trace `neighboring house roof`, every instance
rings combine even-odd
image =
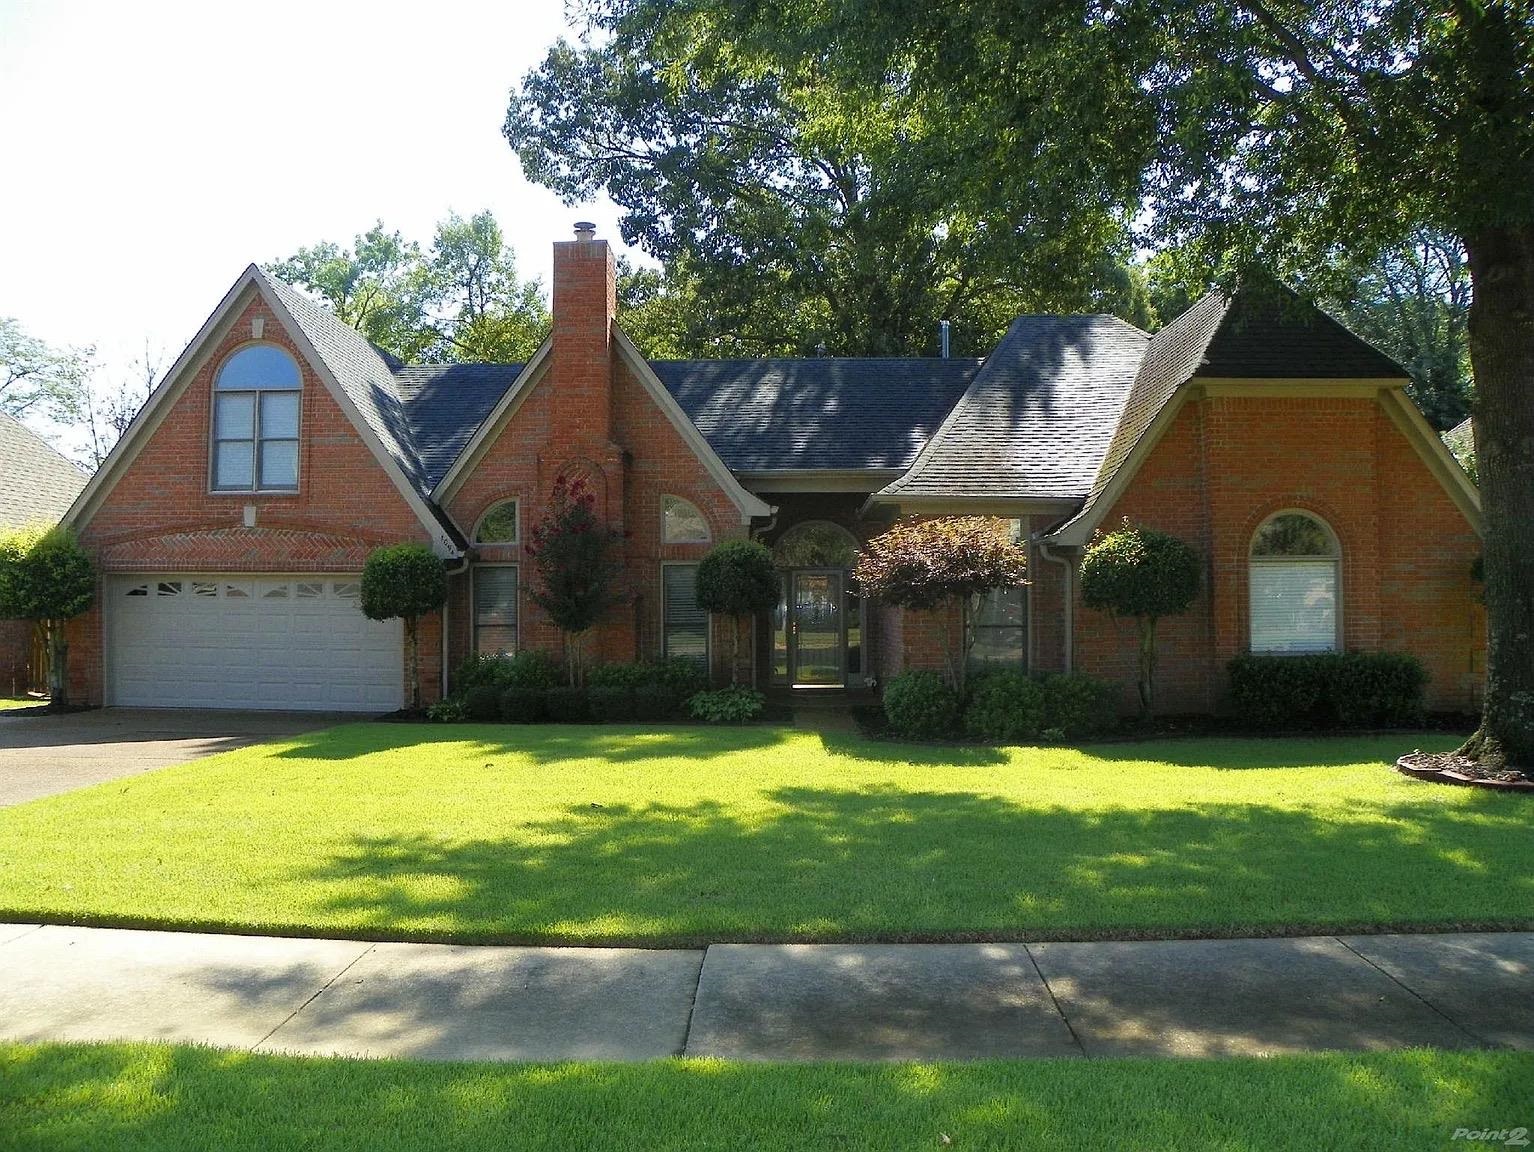
[[[10,415],[0,412],[0,527],[9,528],[32,523],[58,523],[90,478],[87,473]]]
[[[1107,509],[1099,507],[1136,451],[1185,385],[1195,379],[1406,379],[1407,371],[1322,311],[1286,289],[1274,285],[1263,292],[1209,293],[1150,339],[1098,469],[1081,508],[1052,534],[1078,536],[1090,529]]]
[[[801,359],[650,361],[654,372],[728,467],[735,471],[903,469],[909,466],[977,373],[982,362],[976,359],[844,358],[820,357]]]
[[[1080,499],[1088,493],[1149,338],[1145,333],[1114,316],[1019,316],[908,472],[875,495],[876,502],[955,497],[1001,499]]]

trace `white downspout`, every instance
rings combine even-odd
[[[1069,558],[1054,554],[1047,543],[1039,542],[1040,558],[1061,565],[1063,572],[1064,618],[1064,642],[1063,646],[1064,664],[1064,673],[1069,674],[1073,669],[1073,647],[1074,643],[1073,622],[1072,566]]]

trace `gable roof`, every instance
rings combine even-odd
[[[1175,397],[1193,379],[1314,380],[1406,380],[1405,370],[1320,309],[1283,286],[1270,285],[1262,292],[1208,293],[1150,339],[1098,471],[1079,511],[1049,535],[1062,542],[1080,543],[1108,510],[1110,489],[1127,481],[1134,470],[1130,457],[1159,440],[1159,432],[1176,412]]]
[[[404,411],[425,489],[429,492],[438,485],[479,428],[523,371],[523,364],[454,364],[450,365],[401,365],[394,370],[394,381]]]
[[[1117,317],[1101,315],[1065,316],[1028,315],[1017,319],[906,474],[876,493],[873,501],[891,503],[915,499],[966,498],[1078,500],[1088,492],[1150,337]]]
[[[652,360],[649,366],[726,465],[736,471],[907,469],[977,373],[982,362],[976,359],[818,357],[720,360]]]
[[[55,523],[59,521],[90,479],[87,473],[10,415],[0,412],[0,528],[10,528],[32,523]]]

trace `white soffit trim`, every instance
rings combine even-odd
[[[621,327],[614,321],[613,328],[614,342],[656,404],[664,413],[714,480],[738,508],[744,522],[753,517],[766,517],[773,514],[773,508],[745,489],[712,448],[693,422],[687,416]]]
[[[552,336],[546,338],[475,432],[432,491],[431,496],[441,507],[456,492],[495,437],[531,392],[546,369],[552,347]]]

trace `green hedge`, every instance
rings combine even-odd
[[[1231,708],[1236,718],[1253,727],[1265,729],[1410,726],[1421,723],[1424,717],[1423,694],[1429,677],[1418,659],[1408,654],[1388,652],[1352,652],[1303,654],[1242,654],[1229,663]]]
[[[1018,670],[997,670],[975,678],[961,719],[966,736],[1008,742],[1089,738],[1111,730],[1116,723],[1115,694],[1111,686],[1090,676],[1075,674],[1030,675]]]
[[[883,704],[886,717],[892,729],[899,735],[917,738],[933,738],[951,735],[955,728],[959,713],[959,699],[955,692],[938,673],[930,671],[908,671],[895,676],[888,681],[883,691]]]

